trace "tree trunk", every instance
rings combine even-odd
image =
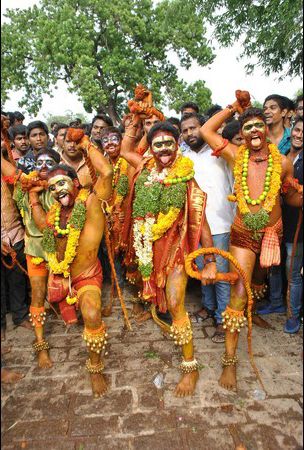
[[[117,112],[115,107],[115,103],[113,99],[110,99],[108,105],[100,105],[100,106],[97,111],[97,113],[102,113],[107,115],[113,120],[114,126],[118,126],[121,124],[121,120]]]

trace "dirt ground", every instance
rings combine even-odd
[[[255,359],[267,392],[267,397],[260,399],[261,389],[251,368],[247,353],[246,331],[240,336],[238,374],[238,393],[230,393],[219,387],[217,380],[221,371],[220,358],[225,345],[212,343],[210,338],[215,331],[210,320],[202,324],[194,324],[196,355],[200,363],[200,377],[195,394],[192,398],[180,399],[174,397],[173,392],[180,375],[178,369],[180,358],[179,350],[161,332],[151,320],[138,327],[132,320],[133,332],[124,330],[121,311],[116,302],[112,316],[105,319],[109,333],[108,355],[105,359],[105,372],[109,385],[109,391],[102,399],[92,399],[88,375],[85,370],[86,348],[81,337],[82,325],[76,325],[67,330],[62,321],[52,314],[47,318],[46,334],[51,346],[51,356],[54,362],[53,368],[48,370],[38,370],[32,350],[33,332],[20,328],[14,329],[10,320],[4,347],[11,346],[11,352],[4,356],[5,365],[26,374],[25,378],[14,386],[2,385],[2,449],[61,450],[218,450],[231,450],[242,444],[248,450],[302,449],[302,368],[303,362],[302,331],[296,335],[288,335],[283,332],[285,315],[272,315],[267,317],[275,330],[253,329],[253,343]],[[187,305],[189,311],[196,310],[200,302],[198,285],[193,284],[188,288]],[[104,289],[104,298],[106,304],[110,288],[106,285]],[[130,292],[125,290],[126,301],[129,307]]]

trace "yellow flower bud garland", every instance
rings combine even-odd
[[[239,210],[243,218],[244,225],[249,229],[256,232],[264,228],[268,224],[271,212],[276,202],[276,199],[281,186],[281,176],[282,166],[280,153],[276,145],[272,144],[268,144],[269,154],[268,165],[265,178],[263,193],[256,199],[252,199],[249,194],[249,189],[247,183],[249,156],[249,150],[243,145],[239,147],[234,167],[235,187],[235,196],[228,196],[228,200],[237,202]],[[255,213],[251,212],[248,205],[254,206],[263,204],[259,211]]]
[[[48,264],[54,274],[62,274],[66,279],[70,274],[70,266],[75,258],[81,232],[84,226],[86,219],[86,208],[85,203],[90,193],[88,189],[81,189],[76,199],[67,228],[63,230],[59,227],[59,222],[61,207],[60,203],[55,202],[50,209],[47,215],[47,225],[43,233],[42,247],[47,254]],[[55,237],[59,235],[68,235],[68,238],[65,252],[63,260],[59,262],[56,253],[56,241]]]
[[[185,203],[187,190],[187,182],[194,177],[193,162],[187,157],[179,156],[170,169],[164,169],[160,172],[157,171],[155,161],[152,157],[138,178],[135,187],[135,196],[132,215],[134,219],[134,224],[133,228],[134,236],[134,246],[139,265],[139,270],[144,280],[148,280],[153,270],[153,242],[161,238],[173,225]]]

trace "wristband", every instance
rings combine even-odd
[[[220,155],[220,153],[229,143],[228,139],[223,139],[222,144],[221,146],[215,149],[214,150],[211,155],[214,156],[219,157]]]
[[[229,109],[231,113],[235,113],[236,111],[235,107],[232,105],[230,104],[226,106],[226,109]]]

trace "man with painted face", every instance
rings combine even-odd
[[[125,216],[126,201],[129,191],[129,186],[134,170],[125,159],[121,157],[121,150],[122,136],[118,128],[113,127],[109,127],[101,131],[101,144],[104,154],[109,160],[113,168],[113,189],[111,197],[108,202],[109,206],[108,210],[110,219],[110,223],[109,225],[113,255],[117,257],[121,248],[122,232],[122,228]],[[122,269],[120,264],[116,260],[116,265],[118,270],[118,274],[122,275]],[[120,281],[122,281],[122,276],[120,276]]]
[[[161,324],[155,313],[155,305],[161,313],[169,311],[173,319],[171,333],[176,343],[181,346],[183,359],[180,367],[183,375],[176,389],[176,395],[181,397],[191,395],[194,391],[198,377],[198,364],[194,356],[191,322],[185,308],[185,294],[187,283],[187,277],[184,267],[184,259],[187,254],[196,249],[200,240],[204,247],[212,247],[211,232],[205,216],[206,195],[199,188],[195,181],[192,161],[178,153],[178,144],[179,132],[170,122],[161,122],[152,127],[147,137],[151,150],[151,157],[145,158],[129,150],[132,141],[135,137],[137,124],[140,119],[136,114],[125,133],[121,154],[136,170],[131,188],[123,238],[123,242],[129,242],[125,262],[128,267],[137,267],[142,279],[141,297],[152,304],[152,314],[157,323]],[[216,274],[215,255],[205,255],[205,267],[202,274],[203,282],[207,284],[214,281]]]
[[[265,117],[262,110],[250,107],[250,94],[246,91],[236,91],[237,100],[215,115],[206,122],[201,129],[202,137],[214,151],[214,155],[223,157],[234,171],[235,181],[235,195],[230,199],[237,202],[237,213],[231,229],[230,251],[246,273],[248,281],[252,282],[255,266],[260,265],[264,270],[280,263],[280,240],[282,236],[282,213],[280,203],[281,186],[284,185],[285,201],[294,206],[300,207],[302,203],[302,197],[294,188],[301,191],[298,184],[293,181],[293,168],[291,163],[286,157],[281,155],[276,145],[267,143],[267,136],[268,130]],[[236,388],[236,365],[237,361],[236,352],[239,332],[244,323],[244,314],[247,298],[243,282],[240,278],[236,284],[232,286],[230,303],[223,315],[223,322],[226,329],[226,351],[222,358],[223,372],[219,382],[222,387],[230,390]],[[218,135],[217,130],[236,110],[240,115],[239,120],[241,127],[241,133],[245,141],[245,145],[238,147],[227,140]],[[263,284],[255,288],[263,291]]]
[[[27,136],[30,144],[30,148],[26,155],[21,157],[18,161],[17,167],[23,171],[24,173],[28,174],[35,169],[36,157],[38,152],[43,149],[47,148],[48,140],[48,126],[43,122],[38,120],[29,123],[27,127]]]
[[[43,232],[43,248],[47,255],[50,272],[48,287],[48,299],[52,302],[57,302],[65,309],[79,307],[83,317],[85,326],[83,336],[89,350],[89,358],[86,363],[86,368],[90,374],[93,394],[96,398],[100,396],[108,389],[102,373],[104,367],[101,358],[101,354],[107,342],[105,326],[101,318],[101,298],[102,272],[100,263],[97,256],[99,245],[103,236],[105,218],[102,207],[103,203],[109,199],[112,189],[112,168],[107,160],[96,147],[90,146],[89,155],[93,165],[99,175],[92,192],[81,187],[75,171],[68,166],[61,164],[53,168],[47,175],[49,190],[55,201],[47,216],[36,195],[37,206],[33,211],[33,216],[39,230]],[[36,345],[44,346],[45,341],[39,339]],[[36,314],[41,314],[39,309]]]
[[[37,153],[36,160],[36,170],[27,175],[18,170],[2,157],[1,162],[1,170],[5,180],[7,182],[15,185],[13,197],[22,216],[25,227],[25,246],[24,251],[26,255],[27,268],[32,292],[30,312],[32,316],[36,315],[37,309],[41,308],[41,321],[43,322],[45,318],[44,304],[46,296],[46,291],[48,276],[48,271],[46,265],[47,258],[42,246],[42,233],[36,225],[33,216],[34,211],[38,208],[47,213],[53,202],[52,196],[49,191],[45,189],[47,186],[46,178],[48,173],[60,160],[58,153],[53,150],[46,150],[42,149]],[[45,344],[43,348],[33,344],[38,357],[38,366],[41,368],[48,368],[53,366],[48,354],[48,345]],[[42,328],[34,326],[37,343],[43,340]]]

